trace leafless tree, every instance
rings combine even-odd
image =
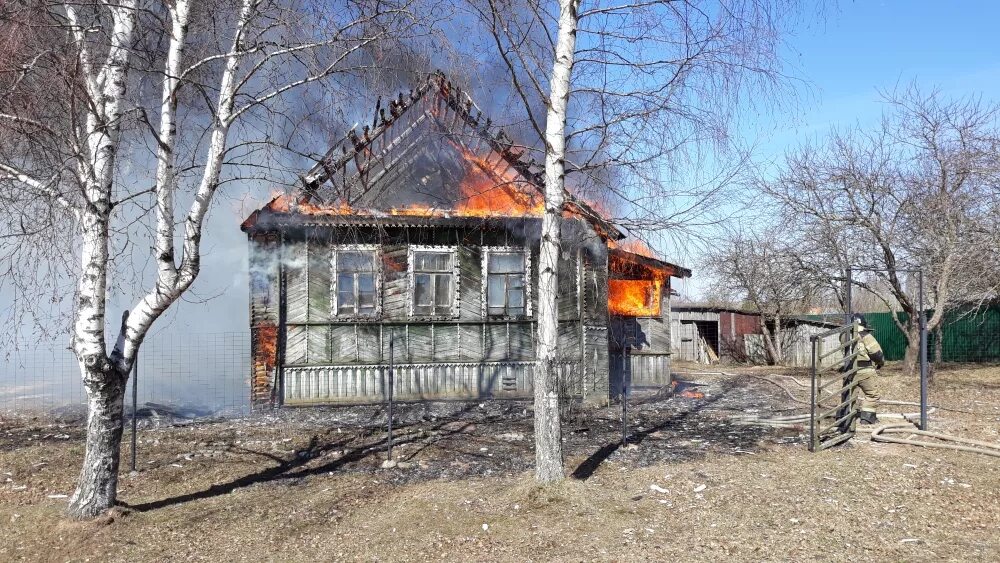
[[[803,147],[788,156],[776,180],[763,182],[764,190],[784,206],[786,223],[807,243],[800,247],[807,273],[842,281],[847,265],[873,270],[867,283],[863,278],[855,282],[876,292],[890,310],[906,312],[906,321],[894,319],[909,341],[905,364],[910,371],[915,364],[918,339],[916,277],[904,271],[922,267],[927,283],[927,307],[934,310],[927,327],[934,331],[950,310],[996,296],[996,187],[1000,181],[1000,131],[997,118],[1000,106],[974,98],[950,100],[936,92],[924,93],[913,86],[887,96],[888,109],[879,126],[869,129],[857,127],[845,132],[833,132],[820,147]]]
[[[714,277],[714,290],[719,294],[728,296],[731,301],[741,303],[758,312],[759,326],[763,337],[765,360],[772,365],[784,363],[787,344],[783,339],[782,325],[793,314],[803,313],[823,289],[814,278],[803,276],[797,253],[773,230],[757,234],[733,231],[704,256],[705,268]]]
[[[116,503],[125,386],[138,351],[151,326],[191,285],[200,272],[204,220],[222,183],[266,175],[274,162],[264,147],[279,146],[299,114],[297,106],[307,86],[326,84],[325,96],[337,92],[330,86],[364,71],[370,58],[361,56],[389,37],[397,38],[413,29],[416,20],[410,0],[351,0],[312,3],[306,0],[138,0],[61,2],[38,0],[0,4],[0,44],[4,56],[0,64],[0,247],[6,279],[29,291],[40,277],[54,295],[71,284],[72,347],[79,362],[88,402],[86,451],[78,486],[70,502],[70,514],[81,518],[98,515]],[[116,283],[116,265],[140,260],[143,254],[156,270],[124,317],[113,345],[107,345],[106,304],[110,285]],[[150,244],[137,234],[148,228]],[[63,273],[39,272],[48,265]]]
[[[468,0],[467,5],[483,26],[501,60],[533,135],[524,148],[545,154],[545,198],[539,274],[538,370],[535,377],[536,478],[543,483],[564,478],[555,363],[557,339],[557,272],[564,204],[569,197],[583,196],[602,205],[611,219],[647,239],[656,230],[690,228],[710,219],[736,169],[725,165],[708,178],[689,179],[694,184],[678,186],[674,173],[705,160],[712,149],[734,148],[726,129],[737,107],[751,93],[772,92],[782,81],[779,55],[782,16],[790,12],[788,3],[755,0],[583,2],[579,0]],[[744,152],[712,152],[717,163],[731,157],[737,166],[745,162]]]

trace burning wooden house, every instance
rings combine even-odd
[[[385,400],[390,365],[394,374],[394,396],[401,400],[512,398],[531,397],[535,354],[538,260],[542,210],[541,169],[483,116],[467,96],[436,73],[418,88],[377,109],[374,122],[360,131],[352,131],[303,177],[303,188],[297,193],[279,196],[249,216],[242,226],[250,242],[250,295],[252,347],[251,401],[257,406],[369,403]],[[566,393],[603,403],[630,375],[636,383],[669,384],[670,328],[669,315],[670,276],[690,276],[690,271],[628,249],[619,242],[624,235],[586,203],[570,196],[565,211],[558,295],[560,374]]]

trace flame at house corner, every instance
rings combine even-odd
[[[272,367],[276,365],[277,359],[277,342],[278,326],[268,324],[256,327],[256,333],[254,355],[255,364]]]
[[[610,279],[608,283],[608,309],[610,314],[633,317],[649,317],[660,316],[661,310],[662,280],[628,280]]]
[[[661,315],[661,304],[664,288],[669,286],[668,281],[673,272],[672,267],[660,261],[650,247],[640,240],[633,239],[624,241],[608,240],[609,254],[608,265],[612,278],[608,282],[608,309],[610,314],[631,317],[655,317]]]

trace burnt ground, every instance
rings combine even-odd
[[[106,519],[81,524],[61,517],[83,452],[79,413],[0,419],[0,560],[125,560],[150,559],[274,560],[389,559],[530,560],[735,559],[739,560],[1000,559],[1000,473],[997,458],[871,442],[860,436],[845,447],[817,454],[807,453],[805,429],[736,425],[729,418],[740,413],[792,414],[804,411],[787,395],[806,396],[792,379],[771,377],[786,388],[755,377],[775,372],[761,369],[726,370],[727,374],[702,373],[692,366],[676,391],[640,390],[629,403],[630,446],[621,447],[621,405],[601,409],[575,408],[563,425],[568,481],[555,487],[537,488],[531,478],[533,443],[530,404],[510,401],[396,405],[394,451],[397,467],[383,468],[387,447],[384,407],[286,409],[233,419],[187,418],[155,409],[140,424],[137,473],[123,471],[120,483],[122,506]],[[1000,439],[1000,369],[955,366],[938,372],[931,401],[952,408],[934,413],[934,428],[995,442]],[[887,398],[913,400],[916,381],[904,377],[883,378]],[[916,407],[891,407],[884,410],[911,411]],[[122,465],[130,458],[126,438]]]

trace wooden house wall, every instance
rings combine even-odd
[[[283,234],[284,242],[250,250],[257,260],[269,257],[281,266],[272,268],[267,286],[269,294],[284,286],[285,315],[283,372],[287,384],[297,384],[297,391],[286,389],[284,398],[294,403],[312,400],[302,394],[307,378],[335,377],[338,381],[310,382],[329,393],[348,384],[344,378],[352,378],[354,386],[365,369],[372,378],[389,364],[389,341],[393,343],[392,363],[406,369],[411,365],[438,365],[434,370],[415,370],[412,376],[438,382],[445,371],[461,378],[475,377],[479,383],[457,386],[459,395],[472,389],[486,389],[504,396],[531,393],[528,365],[534,360],[537,305],[538,248],[530,248],[530,293],[532,316],[526,319],[483,319],[483,252],[487,246],[522,246],[525,237],[506,232],[467,232],[455,228],[396,230],[384,229],[355,229],[347,233],[325,228]],[[564,370],[568,378],[577,378],[576,388],[607,398],[607,255],[581,247],[569,246],[561,255],[558,298],[560,363],[577,368]],[[425,318],[410,316],[409,245],[455,246],[458,260],[457,317]],[[333,246],[358,244],[378,247],[379,313],[376,318],[337,319],[331,300]],[[257,314],[269,314],[276,324],[276,308],[261,291],[263,284],[252,285],[251,308]],[[492,366],[485,372],[473,374],[458,364]],[[372,386],[351,387],[360,393],[374,392]],[[270,374],[268,392],[272,392],[277,375]]]
[[[672,329],[670,319],[670,297],[668,287],[661,297],[660,315],[655,317],[636,317],[612,316],[609,325],[609,338],[610,350],[609,365],[610,391],[612,395],[621,394],[624,388],[641,387],[662,387],[671,384],[671,361],[673,353],[671,342]]]

